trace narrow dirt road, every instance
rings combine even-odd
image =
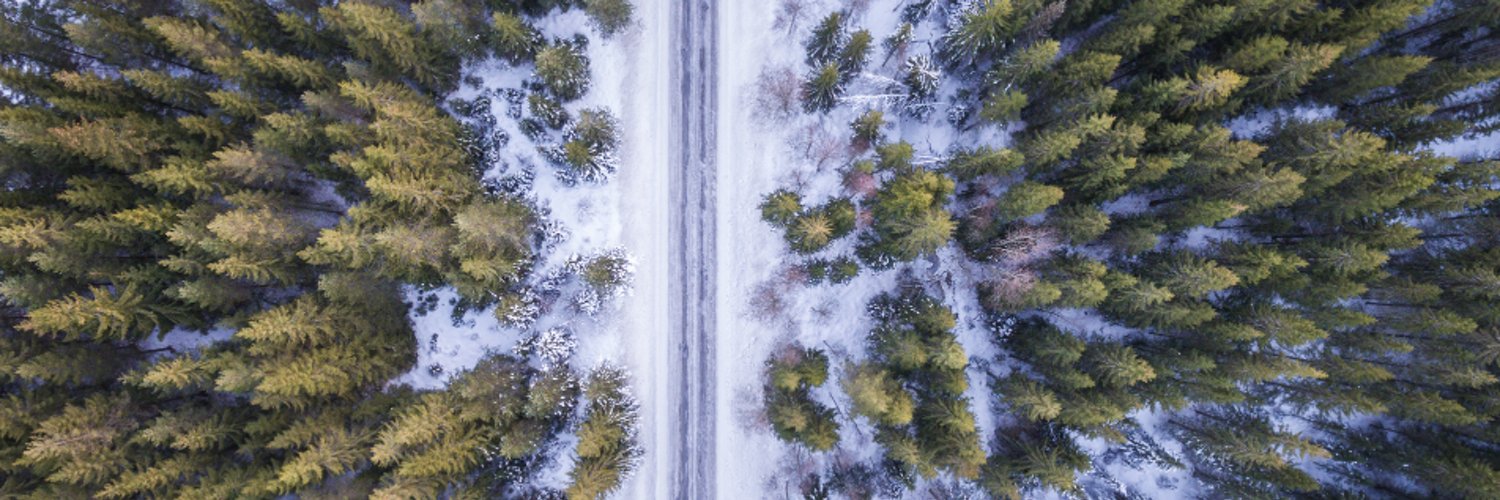
[[[715,284],[716,239],[717,41],[717,0],[678,0],[671,24],[675,28],[671,42],[673,92],[671,112],[670,229],[671,250],[669,304],[673,349],[673,380],[678,384],[671,414],[676,418],[673,451],[675,469],[672,480],[672,498],[688,500],[716,498],[714,478],[715,466],[715,338],[717,290]]]

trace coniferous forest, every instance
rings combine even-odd
[[[0,274],[0,498],[392,498],[597,497],[614,490],[636,461],[635,408],[624,373],[607,365],[586,374],[548,358],[548,345],[491,355],[438,390],[420,391],[387,382],[415,368],[418,347],[399,286],[451,286],[472,309],[492,307],[504,321],[525,323],[535,300],[523,287],[545,239],[541,214],[513,189],[480,180],[481,168],[508,139],[484,122],[490,101],[447,101],[465,64],[489,57],[536,68],[524,94],[534,112],[526,120],[538,144],[555,135],[558,176],[587,179],[604,176],[613,136],[609,112],[595,109],[570,119],[561,108],[588,87],[587,65],[577,39],[548,39],[530,24],[560,10],[583,9],[605,34],[628,23],[631,5],[621,0],[357,2],[59,0],[5,3],[0,31]],[[557,437],[576,431],[576,461],[562,491],[517,486],[571,450]],[[168,331],[232,330],[232,336],[196,349],[157,341]],[[580,262],[591,284],[610,285],[610,262]]]
[[[1500,498],[1500,3],[1495,0],[775,0],[777,38],[797,51],[795,65],[765,71],[746,99],[720,97],[719,107],[751,107],[766,123],[817,123],[788,139],[812,170],[838,176],[833,188],[799,178],[759,195],[758,218],[785,245],[787,290],[823,289],[863,297],[855,329],[781,338],[769,357],[753,356],[763,378],[749,382],[754,426],[808,459],[763,496],[818,498],[1150,498]],[[641,26],[630,0],[31,0],[0,3],[0,485],[0,498],[600,498],[620,495],[651,449],[640,438],[644,409],[625,366],[572,359],[582,342],[571,328],[611,311],[631,290],[634,261],[624,248],[565,256],[566,229],[537,195],[540,175],[563,187],[607,185],[621,168],[626,130],[616,111],[596,104],[591,73],[621,62],[590,60],[591,48]],[[456,327],[476,311],[516,338],[451,371],[418,361],[430,344],[413,322],[435,308],[433,290],[449,290]],[[1124,486],[1121,470],[1177,474],[1150,493]],[[757,295],[768,318],[809,304]],[[516,77],[496,88],[476,74],[498,66]],[[443,380],[437,387],[411,384],[413,372]]]
[[[1107,466],[1185,471],[1202,498],[1500,498],[1500,144],[1500,3],[1484,0],[932,0],[852,2],[815,12],[815,2],[782,1],[778,25],[806,24],[801,67],[761,77],[767,114],[847,117],[833,148],[842,185],[831,193],[803,194],[804,180],[765,195],[760,214],[802,259],[789,274],[813,286],[839,286],[859,274],[899,269],[896,286],[868,303],[869,328],[838,334],[866,339],[854,349],[791,341],[766,360],[763,403],[775,435],[814,454],[872,437],[879,456],[871,461],[844,449],[787,483],[811,498],[889,496],[1021,498],[1049,492],[1089,498],[1144,498],[1110,477]],[[986,356],[970,355],[955,337],[954,302],[977,300]],[[950,150],[932,151],[902,139],[914,125],[963,133]],[[873,34],[860,20],[899,15],[895,31]],[[1439,154],[1434,146],[1478,141],[1459,154]]]

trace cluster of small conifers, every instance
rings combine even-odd
[[[846,82],[872,71],[889,84],[889,99],[852,122],[846,196],[809,209],[794,191],[772,193],[762,209],[799,253],[826,260],[846,234],[863,266],[879,270],[956,244],[974,289],[1001,354],[967,373],[990,387],[989,400],[952,403],[964,387],[933,366],[963,370],[950,348],[952,321],[896,322],[877,315],[866,356],[841,374],[848,414],[817,404],[829,359],[813,352],[771,360],[767,412],[780,437],[821,451],[838,445],[841,423],[873,425],[886,458],[875,464],[840,463],[802,483],[809,492],[863,492],[858,483],[879,485],[889,495],[944,472],[994,496],[1014,497],[1044,489],[1079,493],[1113,483],[1079,441],[1103,438],[1113,458],[1188,472],[1204,496],[1500,496],[1500,182],[1496,143],[1459,159],[1428,152],[1433,143],[1485,136],[1500,128],[1500,8],[1487,1],[1042,0],[904,1],[903,25],[884,42],[886,65],[865,68],[872,35],[849,25],[859,12],[837,12],[812,28],[802,98],[812,114],[870,103],[864,99],[842,100]],[[883,137],[885,114],[912,120],[944,119],[958,131],[1006,126],[1015,148],[963,139],[939,161],[914,164],[911,144]],[[971,411],[996,413],[992,441],[981,443]],[[1164,436],[1183,445],[1174,457],[1157,442]],[[932,47],[912,43],[915,34],[931,33]],[[1158,409],[1148,430],[1136,418]]]
[[[529,202],[480,186],[486,152],[475,149],[477,131],[440,108],[441,96],[457,88],[462,65],[492,57],[534,67],[533,108],[546,111],[578,97],[587,81],[587,65],[572,41],[548,41],[526,23],[562,8],[584,7],[605,35],[624,29],[632,12],[625,0],[423,1],[64,1],[6,2],[0,12],[0,262],[0,498],[270,498],[283,496],[412,498],[553,495],[593,498],[613,489],[635,461],[634,407],[618,370],[603,367],[587,374],[520,355],[493,355],[439,391],[414,391],[388,382],[413,368],[418,348],[398,286],[454,286],[470,307],[485,307],[517,294],[538,257],[539,217]],[[577,454],[568,491],[520,491],[539,468]],[[232,338],[197,349],[151,343],[157,335],[212,327],[232,330]],[[594,143],[562,147],[575,166],[589,166]],[[577,429],[577,450],[557,450],[557,436]],[[566,117],[546,122],[555,130],[567,125]]]

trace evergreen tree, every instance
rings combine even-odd
[[[634,470],[642,452],[634,435],[638,412],[636,404],[626,391],[627,378],[624,372],[615,367],[603,366],[591,372],[585,385],[586,406],[584,419],[578,432],[579,440],[577,447],[578,459],[571,474],[571,482],[566,492],[569,498],[598,498],[616,490],[627,476]]]
[[[803,84],[802,93],[802,101],[807,112],[825,112],[832,109],[836,104],[843,90],[842,77],[837,63],[829,62],[817,68]]]
[[[628,0],[589,0],[584,3],[585,11],[600,32],[607,38],[619,33],[630,23],[634,8]]]
[[[512,13],[504,12],[494,12],[491,21],[491,42],[497,55],[514,61],[531,55],[538,44],[539,35],[518,16]]]
[[[952,181],[933,172],[921,171],[898,176],[890,181],[877,193],[872,210],[874,217],[874,235],[861,250],[861,257],[873,266],[882,267],[892,261],[907,261],[932,252],[946,243],[954,230],[955,224],[950,214],[942,208],[953,189]]]
[[[1005,221],[1010,221],[1027,217],[1044,211],[1062,199],[1064,191],[1056,187],[1028,182],[1021,182],[1010,186],[1004,195],[999,199],[995,208],[995,218]]]
[[[0,174],[9,192],[0,203],[0,294],[5,300],[0,329],[0,472],[0,496],[129,498],[412,497],[503,491],[505,482],[481,473],[538,457],[545,443],[569,426],[578,383],[570,370],[539,372],[524,360],[490,360],[454,378],[446,389],[418,394],[389,382],[412,367],[417,347],[395,279],[422,285],[450,284],[481,307],[527,278],[538,217],[514,197],[482,197],[474,132],[437,101],[457,85],[459,66],[483,56],[488,21],[498,17],[481,1],[432,0],[401,9],[364,3],[317,6],[207,0],[201,2],[47,3],[0,6],[7,46],[1,50]],[[499,45],[527,57],[539,38],[522,23]],[[211,324],[233,334],[229,341],[190,338]],[[596,143],[610,135],[595,122],[577,133]]]
[[[870,51],[873,38],[868,30],[861,30],[851,34],[839,52],[836,62],[840,70],[847,75],[856,75],[863,70]]]
[[[588,60],[574,47],[567,44],[553,44],[538,50],[535,57],[535,74],[551,93],[562,101],[572,101],[582,96],[589,89],[588,72]]]
[[[814,451],[827,451],[837,444],[838,425],[834,418],[834,411],[812,399],[811,390],[823,385],[828,376],[828,360],[825,354],[818,350],[787,347],[782,354],[768,361],[769,381],[764,390],[766,413],[777,436],[785,441],[801,444]]]
[[[806,61],[809,66],[826,68],[829,64],[834,64],[834,72],[838,71],[836,63],[841,49],[846,42],[847,35],[843,24],[844,20],[842,12],[832,12],[826,17],[813,29],[812,34],[806,44],[807,56]]]

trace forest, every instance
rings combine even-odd
[[[791,49],[791,66],[767,65],[748,89],[718,88],[717,106],[748,113],[787,140],[767,146],[764,133],[714,137],[725,152],[785,148],[797,158],[756,166],[778,180],[741,209],[760,226],[719,231],[774,237],[779,287],[743,290],[761,318],[721,317],[721,356],[745,358],[757,374],[718,384],[749,384],[745,400],[718,401],[712,421],[749,423],[681,441],[718,449],[719,471],[782,459],[761,498],[1500,498],[1500,0],[779,0],[754,3],[776,19],[764,41],[722,40],[721,46],[767,43]],[[628,300],[636,268],[632,250],[562,222],[610,215],[628,205],[588,191],[630,173],[627,123],[655,122],[650,93],[617,80],[668,69],[590,56],[634,51],[658,24],[659,0],[28,0],[0,2],[0,477],[0,498],[594,498],[648,496],[631,479],[669,477],[656,429],[677,430],[668,401],[691,384],[639,376],[610,352],[666,338],[578,333]],[[441,339],[421,326],[451,310],[453,330],[481,315],[505,339],[457,366],[430,361]],[[761,338],[748,325],[794,316],[821,319],[764,335],[774,348],[735,351],[733,340]],[[740,430],[778,444],[775,450],[728,448]],[[856,301],[857,314],[809,299],[812,293]],[[617,196],[656,200],[664,193],[619,191]],[[722,69],[763,63],[719,59]]]
[[[527,106],[522,126],[560,177],[583,182],[607,178],[616,141],[608,110],[566,111],[589,85],[584,36],[549,38],[532,25],[559,12],[583,10],[597,33],[613,34],[630,22],[632,7],[626,0],[425,1],[47,0],[0,5],[0,180],[0,447],[0,498],[597,498],[617,489],[642,452],[635,438],[636,408],[625,373],[613,365],[581,370],[562,362],[573,340],[550,329],[508,353],[492,353],[436,391],[389,382],[416,367],[418,348],[402,289],[452,286],[469,309],[490,308],[506,324],[527,324],[556,297],[539,297],[526,285],[547,248],[547,221],[522,188],[480,177],[510,138],[494,127],[490,98],[450,100],[471,62],[493,59],[528,68],[535,77],[504,96]],[[621,257],[606,253],[568,265],[585,302],[607,299],[620,278]],[[556,465],[567,472],[556,488],[531,479]],[[227,333],[204,342],[163,342],[171,333],[202,338],[214,331]]]
[[[1181,488],[1147,493],[1125,487],[1110,470],[1180,471],[1201,498],[1500,498],[1500,194],[1500,4],[1490,0],[973,0],[849,1],[828,8],[814,1],[780,1],[777,26],[806,25],[798,67],[766,70],[758,86],[763,115],[796,123],[844,120],[838,137],[796,145],[822,172],[829,157],[840,184],[831,191],[803,178],[763,196],[760,218],[781,233],[797,264],[786,274],[807,287],[848,287],[847,283],[895,283],[866,304],[867,328],[823,336],[860,338],[853,349],[793,338],[772,352],[764,367],[763,418],[778,438],[822,460],[786,480],[806,497],[1030,498],[1047,493],[1093,498],[1183,497]],[[957,341],[968,330],[954,313],[968,299],[977,304],[980,346]],[[905,140],[931,129],[957,137],[946,151]]]

